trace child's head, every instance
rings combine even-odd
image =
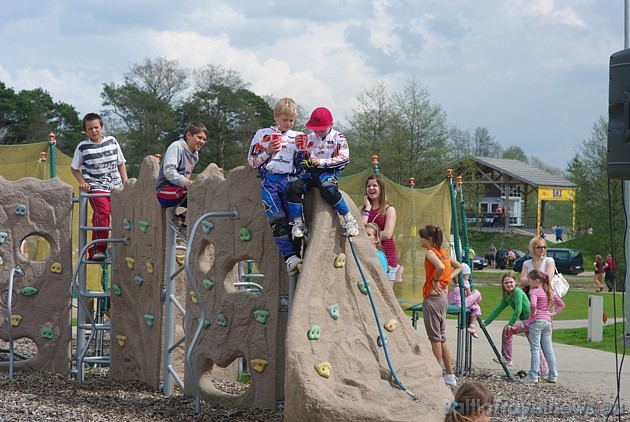
[[[381,245],[380,228],[374,223],[369,222],[371,223],[365,223],[364,226],[366,230],[366,232],[370,240],[376,249],[380,249]]]
[[[297,104],[292,98],[284,97],[276,102],[274,109],[274,119],[278,127],[278,131],[284,132],[289,130],[293,128],[297,114],[298,110]]]
[[[103,128],[103,122],[101,116],[95,113],[89,113],[84,116],[82,121],[84,130],[86,134],[92,142],[99,142],[103,138],[102,134]]]
[[[516,274],[511,271],[507,271],[502,277],[501,281],[501,285],[502,297],[504,298],[513,292],[516,287]]]
[[[462,274],[464,279],[468,280],[469,277],[471,273],[471,269],[469,265],[466,263],[462,263]]]
[[[306,128],[312,130],[319,137],[323,137],[327,135],[330,129],[333,124],[333,117],[331,113],[327,108],[323,107],[319,107],[314,110],[311,115],[309,120],[306,124]]]
[[[454,400],[447,409],[447,413],[444,420],[445,422],[466,421],[489,421],[492,410],[492,406],[494,400],[492,392],[485,386],[477,382],[466,382],[458,389],[455,395]]]
[[[441,248],[443,241],[443,233],[440,227],[432,225],[427,225],[419,230],[419,235],[421,239],[421,243],[423,247],[430,248],[432,247]]]
[[[385,186],[383,178],[374,174],[372,174],[367,177],[365,185],[365,194],[372,203],[374,198],[377,199],[382,212],[384,214],[386,206],[383,206],[387,204],[387,199]]]
[[[208,130],[202,123],[198,122],[192,122],[187,125],[184,134],[184,138],[187,144],[192,152],[196,152],[200,150],[205,144],[207,140]]]
[[[547,273],[542,272],[538,270],[531,270],[528,274],[529,283],[531,288],[536,288],[541,287],[545,292],[550,304],[553,297],[553,293],[549,277]]]

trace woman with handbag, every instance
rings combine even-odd
[[[536,236],[529,241],[529,253],[532,258],[523,262],[522,270],[520,280],[522,290],[529,295],[529,279],[528,274],[533,270],[537,270],[551,275],[555,274],[556,267],[554,259],[546,256],[547,247],[546,242],[541,236]]]

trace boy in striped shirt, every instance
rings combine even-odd
[[[103,120],[97,113],[87,113],[83,119],[83,127],[88,138],[77,145],[71,165],[71,171],[79,183],[79,190],[95,194],[102,193],[109,193],[114,187],[121,186],[127,181],[126,161],[117,140],[112,136],[103,136]],[[105,197],[93,197],[89,198],[93,210],[92,225],[96,227],[110,227],[111,204],[109,195]],[[88,256],[89,260],[102,261],[106,259],[107,242],[99,242],[88,248]],[[107,239],[109,235],[109,230],[92,230],[92,240]]]

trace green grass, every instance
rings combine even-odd
[[[583,320],[588,319],[588,295],[602,296],[604,299],[604,311],[608,318],[612,320],[614,314],[613,303],[613,295],[609,293],[597,293],[585,291],[571,290],[562,298],[566,305],[562,312],[555,317],[556,320]],[[500,288],[497,286],[479,285],[475,287],[481,292],[483,300],[480,304],[483,313],[482,317],[487,317],[495,308],[500,301]],[[622,300],[622,295],[615,295],[617,314],[619,317],[623,313]],[[512,312],[511,308],[506,308],[497,318],[497,320],[509,320]]]
[[[624,332],[623,322],[607,325],[603,327],[603,338],[601,342],[590,342],[587,338],[587,328],[563,329],[554,329],[552,337],[554,342],[580,347],[588,348],[610,352],[615,352],[615,338],[620,339]],[[621,354],[624,352],[622,341],[617,341],[617,352]],[[626,348],[625,354],[630,356],[630,348]]]

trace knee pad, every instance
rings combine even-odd
[[[290,234],[288,219],[284,216],[277,219],[270,223],[272,230],[273,237],[276,238],[286,236]]]
[[[330,204],[336,204],[340,201],[342,197],[338,189],[338,181],[332,176],[322,180],[320,187],[320,193],[322,197]]]

